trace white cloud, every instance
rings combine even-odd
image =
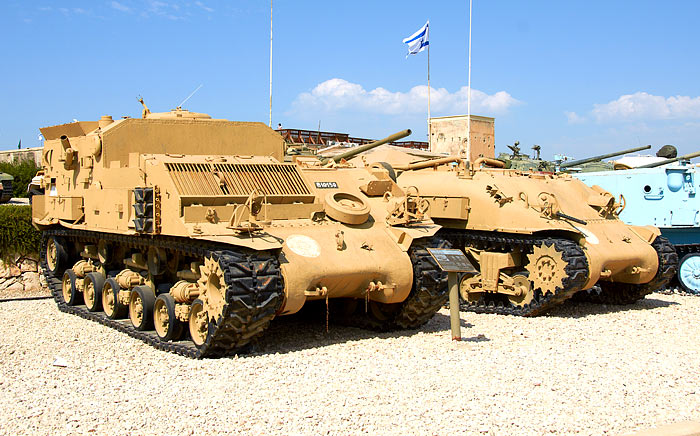
[[[111,4],[111,6],[112,8],[122,12],[131,12],[131,8],[123,4],[116,1],[112,1]]]
[[[143,1],[129,0],[122,0],[118,1],[114,0],[109,3],[112,9],[127,13],[136,13],[142,18],[162,17],[174,20],[184,20],[191,16],[195,13],[203,11],[210,13],[214,12],[213,8],[209,7],[201,1],[192,2],[180,0],[170,0],[166,1],[160,0],[147,0]]]
[[[311,110],[338,111],[347,109],[373,113],[393,115],[422,113],[426,111],[428,99],[428,87],[423,85],[413,87],[407,92],[393,92],[381,87],[368,91],[358,84],[349,82],[339,78],[333,78],[319,84],[309,92],[300,93],[292,104],[292,112],[307,112]],[[433,114],[462,114],[467,112],[467,86],[455,92],[451,93],[444,88],[431,88],[431,110]],[[522,103],[504,91],[500,91],[490,95],[480,91],[472,89],[472,112],[484,115],[503,113],[513,106]]]
[[[563,113],[566,115],[568,124],[580,124],[585,122],[588,120],[583,116],[581,116],[574,112],[566,111]]]
[[[199,1],[195,1],[195,5],[208,12],[214,12],[214,9],[206,6],[203,2]]]
[[[604,104],[595,104],[591,113],[598,122],[623,121],[644,119],[649,120],[690,119],[700,118],[700,97],[678,96],[665,97],[652,95],[645,92],[637,92],[633,94],[623,95],[617,99]]]

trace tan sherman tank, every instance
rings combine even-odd
[[[145,106],[142,118],[113,119],[105,115],[100,121],[77,122],[40,129],[45,138],[43,157],[43,194],[33,197],[33,221],[43,234],[42,265],[59,309],[109,325],[158,348],[191,357],[220,356],[239,351],[264,331],[275,316],[297,313],[308,300],[332,300],[344,321],[383,330],[421,327],[446,301],[445,277],[424,248],[445,245],[434,234],[440,229],[425,216],[422,199],[397,187],[384,167],[359,168],[307,158],[295,163],[283,163],[283,138],[262,123],[215,120],[204,114],[179,109],[166,113],[151,113]],[[392,140],[408,135],[410,130],[385,139]]]
[[[429,213],[434,221],[444,227],[438,234],[453,246],[463,248],[475,267],[475,272],[463,276],[460,283],[460,292],[467,310],[528,316],[537,315],[583,290],[592,289],[597,283],[595,301],[616,304],[629,304],[665,285],[675,273],[677,257],[672,247],[655,227],[626,226],[617,216],[624,206],[609,193],[598,187],[591,188],[566,174],[557,175],[501,169],[504,163],[493,159],[479,158],[472,165],[455,157],[444,157],[432,160],[394,166],[394,170],[400,172],[396,183],[405,189],[414,190],[430,203]],[[405,156],[396,156],[395,162],[407,161]],[[374,161],[370,153],[364,158],[366,163]]]

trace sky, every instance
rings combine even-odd
[[[538,1],[474,0],[472,30],[472,114],[495,117],[496,152],[517,140],[525,152],[535,143],[542,147],[544,158],[561,153],[575,158],[648,144],[655,150],[665,144],[674,144],[682,154],[700,150],[700,32],[697,28],[700,1]],[[0,82],[0,149],[14,149],[21,138],[23,147],[39,146],[38,128],[79,120],[98,120],[102,115],[141,116],[140,95],[153,112],[172,110],[200,85],[204,85],[182,107],[229,120],[269,122],[270,1],[264,0],[145,0],[38,1],[4,0],[0,5],[0,40],[2,56]],[[410,127],[413,140],[427,140],[427,51],[407,58],[404,39],[430,20],[431,115],[466,115],[469,1],[313,1],[273,0],[273,126],[341,132],[360,137],[380,138]]]

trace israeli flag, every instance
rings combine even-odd
[[[429,21],[427,21],[425,25],[420,29],[416,32],[407,38],[403,39],[403,43],[408,44],[408,55],[414,55],[422,51],[428,47],[429,43],[428,38],[429,30]]]

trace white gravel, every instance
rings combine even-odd
[[[205,435],[218,434],[482,434],[505,435],[578,434],[617,434],[700,417],[700,343],[696,336],[700,322],[700,297],[653,294],[638,304],[622,308],[569,302],[546,316],[531,319],[462,313],[464,342],[450,342],[448,310],[443,310],[420,331],[379,334],[331,325],[330,334],[325,334],[325,313],[313,320],[288,317],[276,320],[253,354],[225,359],[196,361],[159,351],[104,326],[59,312],[52,301],[7,302],[0,304],[0,435],[35,434]],[[53,366],[57,359],[68,367]]]

